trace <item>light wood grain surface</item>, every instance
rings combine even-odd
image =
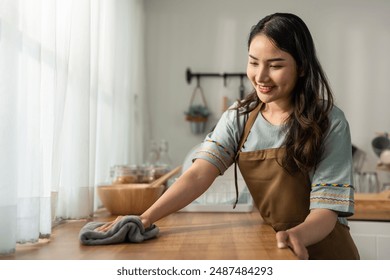
[[[379,221],[390,221],[390,190],[379,193],[355,193],[355,214],[348,219],[352,220],[356,220]]]
[[[18,245],[15,254],[5,257],[0,257],[0,259],[50,259],[71,260],[86,259],[90,260],[107,259],[121,260],[126,259],[149,260],[215,260],[238,259],[243,260],[248,259],[265,259],[288,260],[296,258],[290,249],[278,249],[276,246],[275,233],[271,227],[263,224],[259,212],[243,213],[207,213],[177,212],[157,222],[160,232],[157,238],[138,244],[125,244],[98,246],[84,246],[79,243],[78,234],[82,226],[86,224],[87,220],[77,221],[68,221],[55,227],[50,241],[43,241],[38,244],[30,244]],[[114,218],[102,210],[93,219],[99,221],[108,221]]]

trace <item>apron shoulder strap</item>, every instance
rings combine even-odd
[[[258,102],[260,103],[249,113],[249,116],[245,123],[243,132],[240,139],[235,156],[234,167],[235,188],[236,192],[236,200],[234,204],[233,208],[234,210],[238,202],[238,198],[239,194],[238,192],[237,171],[237,163],[240,152],[246,140],[249,135],[251,129],[260,111],[262,106],[262,102]],[[239,117],[239,111],[237,108],[237,119],[238,121]],[[237,121],[237,125],[239,122]]]
[[[262,106],[262,105],[261,101],[249,114],[248,120],[247,120],[245,124],[243,133],[242,133],[236,153],[236,160],[238,157],[239,153],[244,145],[244,143],[245,143],[253,125],[259,113]],[[238,111],[237,113],[237,119],[238,117]]]

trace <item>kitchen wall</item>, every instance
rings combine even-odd
[[[146,91],[148,103],[145,139],[168,139],[170,146],[170,153],[175,165],[182,164],[187,152],[195,145],[201,142],[205,135],[193,135],[188,124],[184,118],[184,112],[188,108],[192,92],[196,84],[194,79],[190,85],[185,81],[185,72],[188,67],[195,72],[246,72],[247,48],[246,42],[250,27],[265,15],[279,11],[296,13],[306,22],[313,35],[320,60],[328,76],[334,91],[337,105],[343,109],[350,123],[353,144],[368,153],[365,169],[375,169],[377,159],[371,148],[371,141],[376,132],[390,131],[390,96],[389,91],[390,67],[390,1],[340,0],[319,1],[307,0],[291,1],[233,0],[145,0],[146,24],[145,38],[146,42]],[[201,80],[208,104],[213,114],[208,124],[208,130],[214,126],[222,112],[222,100],[225,95],[231,102],[239,97],[239,79],[228,79],[225,87],[222,79],[205,78]],[[246,82],[246,91],[250,91],[250,85]]]

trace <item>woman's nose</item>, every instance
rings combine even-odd
[[[256,74],[256,76],[255,78],[257,83],[261,83],[266,82],[269,80],[269,77],[267,69],[264,67],[258,67]]]

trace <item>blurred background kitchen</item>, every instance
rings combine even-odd
[[[149,121],[148,138],[165,138],[176,149],[172,156],[175,164],[180,164],[185,153],[193,146],[203,139],[204,135],[194,136],[183,118],[183,112],[187,109],[193,89],[196,85],[196,80],[188,84],[185,79],[185,71],[188,66],[193,72],[245,72],[247,60],[247,38],[250,27],[265,15],[278,11],[286,11],[296,13],[305,20],[311,31],[315,41],[319,57],[333,88],[337,103],[344,111],[350,123],[353,143],[367,153],[367,169],[375,168],[377,158],[372,151],[371,142],[376,133],[388,130],[390,126],[390,116],[387,112],[390,99],[387,88],[390,41],[390,19],[387,15],[390,10],[390,3],[386,1],[259,1],[187,1],[166,0],[162,1],[145,1],[146,30],[145,45],[146,89]],[[229,78],[225,87],[222,79],[204,78],[201,83],[212,114],[208,124],[211,129],[220,116],[223,105],[223,97],[227,96],[232,102],[239,97],[239,79]],[[251,90],[250,86],[246,85],[246,92]]]
[[[152,141],[166,140],[172,167],[181,165],[189,151],[203,140],[206,134],[216,123],[224,109],[240,97],[240,88],[248,93],[252,88],[246,79],[239,76],[223,77],[223,73],[245,73],[247,60],[247,38],[251,26],[266,15],[279,11],[296,13],[306,22],[313,36],[319,57],[333,89],[337,105],[343,109],[350,124],[352,141],[364,159],[359,167],[359,172],[377,172],[381,187],[390,180],[387,170],[378,170],[379,156],[374,153],[372,143],[373,138],[390,131],[389,95],[390,35],[390,2],[385,0],[332,0],[324,1],[302,0],[291,1],[235,0],[125,0],[108,1],[0,0],[0,122],[1,126],[0,149],[1,156],[0,219],[4,223],[0,230],[0,252],[12,251],[16,242],[28,242],[50,234],[54,211],[56,219],[71,219],[87,217],[100,205],[95,186],[110,179],[109,170],[114,165],[142,164],[147,161]],[[188,70],[192,73],[217,73],[220,77],[203,77],[199,79],[210,114],[204,131],[194,131],[185,115],[191,104],[191,97],[197,84],[196,76],[189,80],[186,75]],[[198,95],[195,102],[202,102]]]

